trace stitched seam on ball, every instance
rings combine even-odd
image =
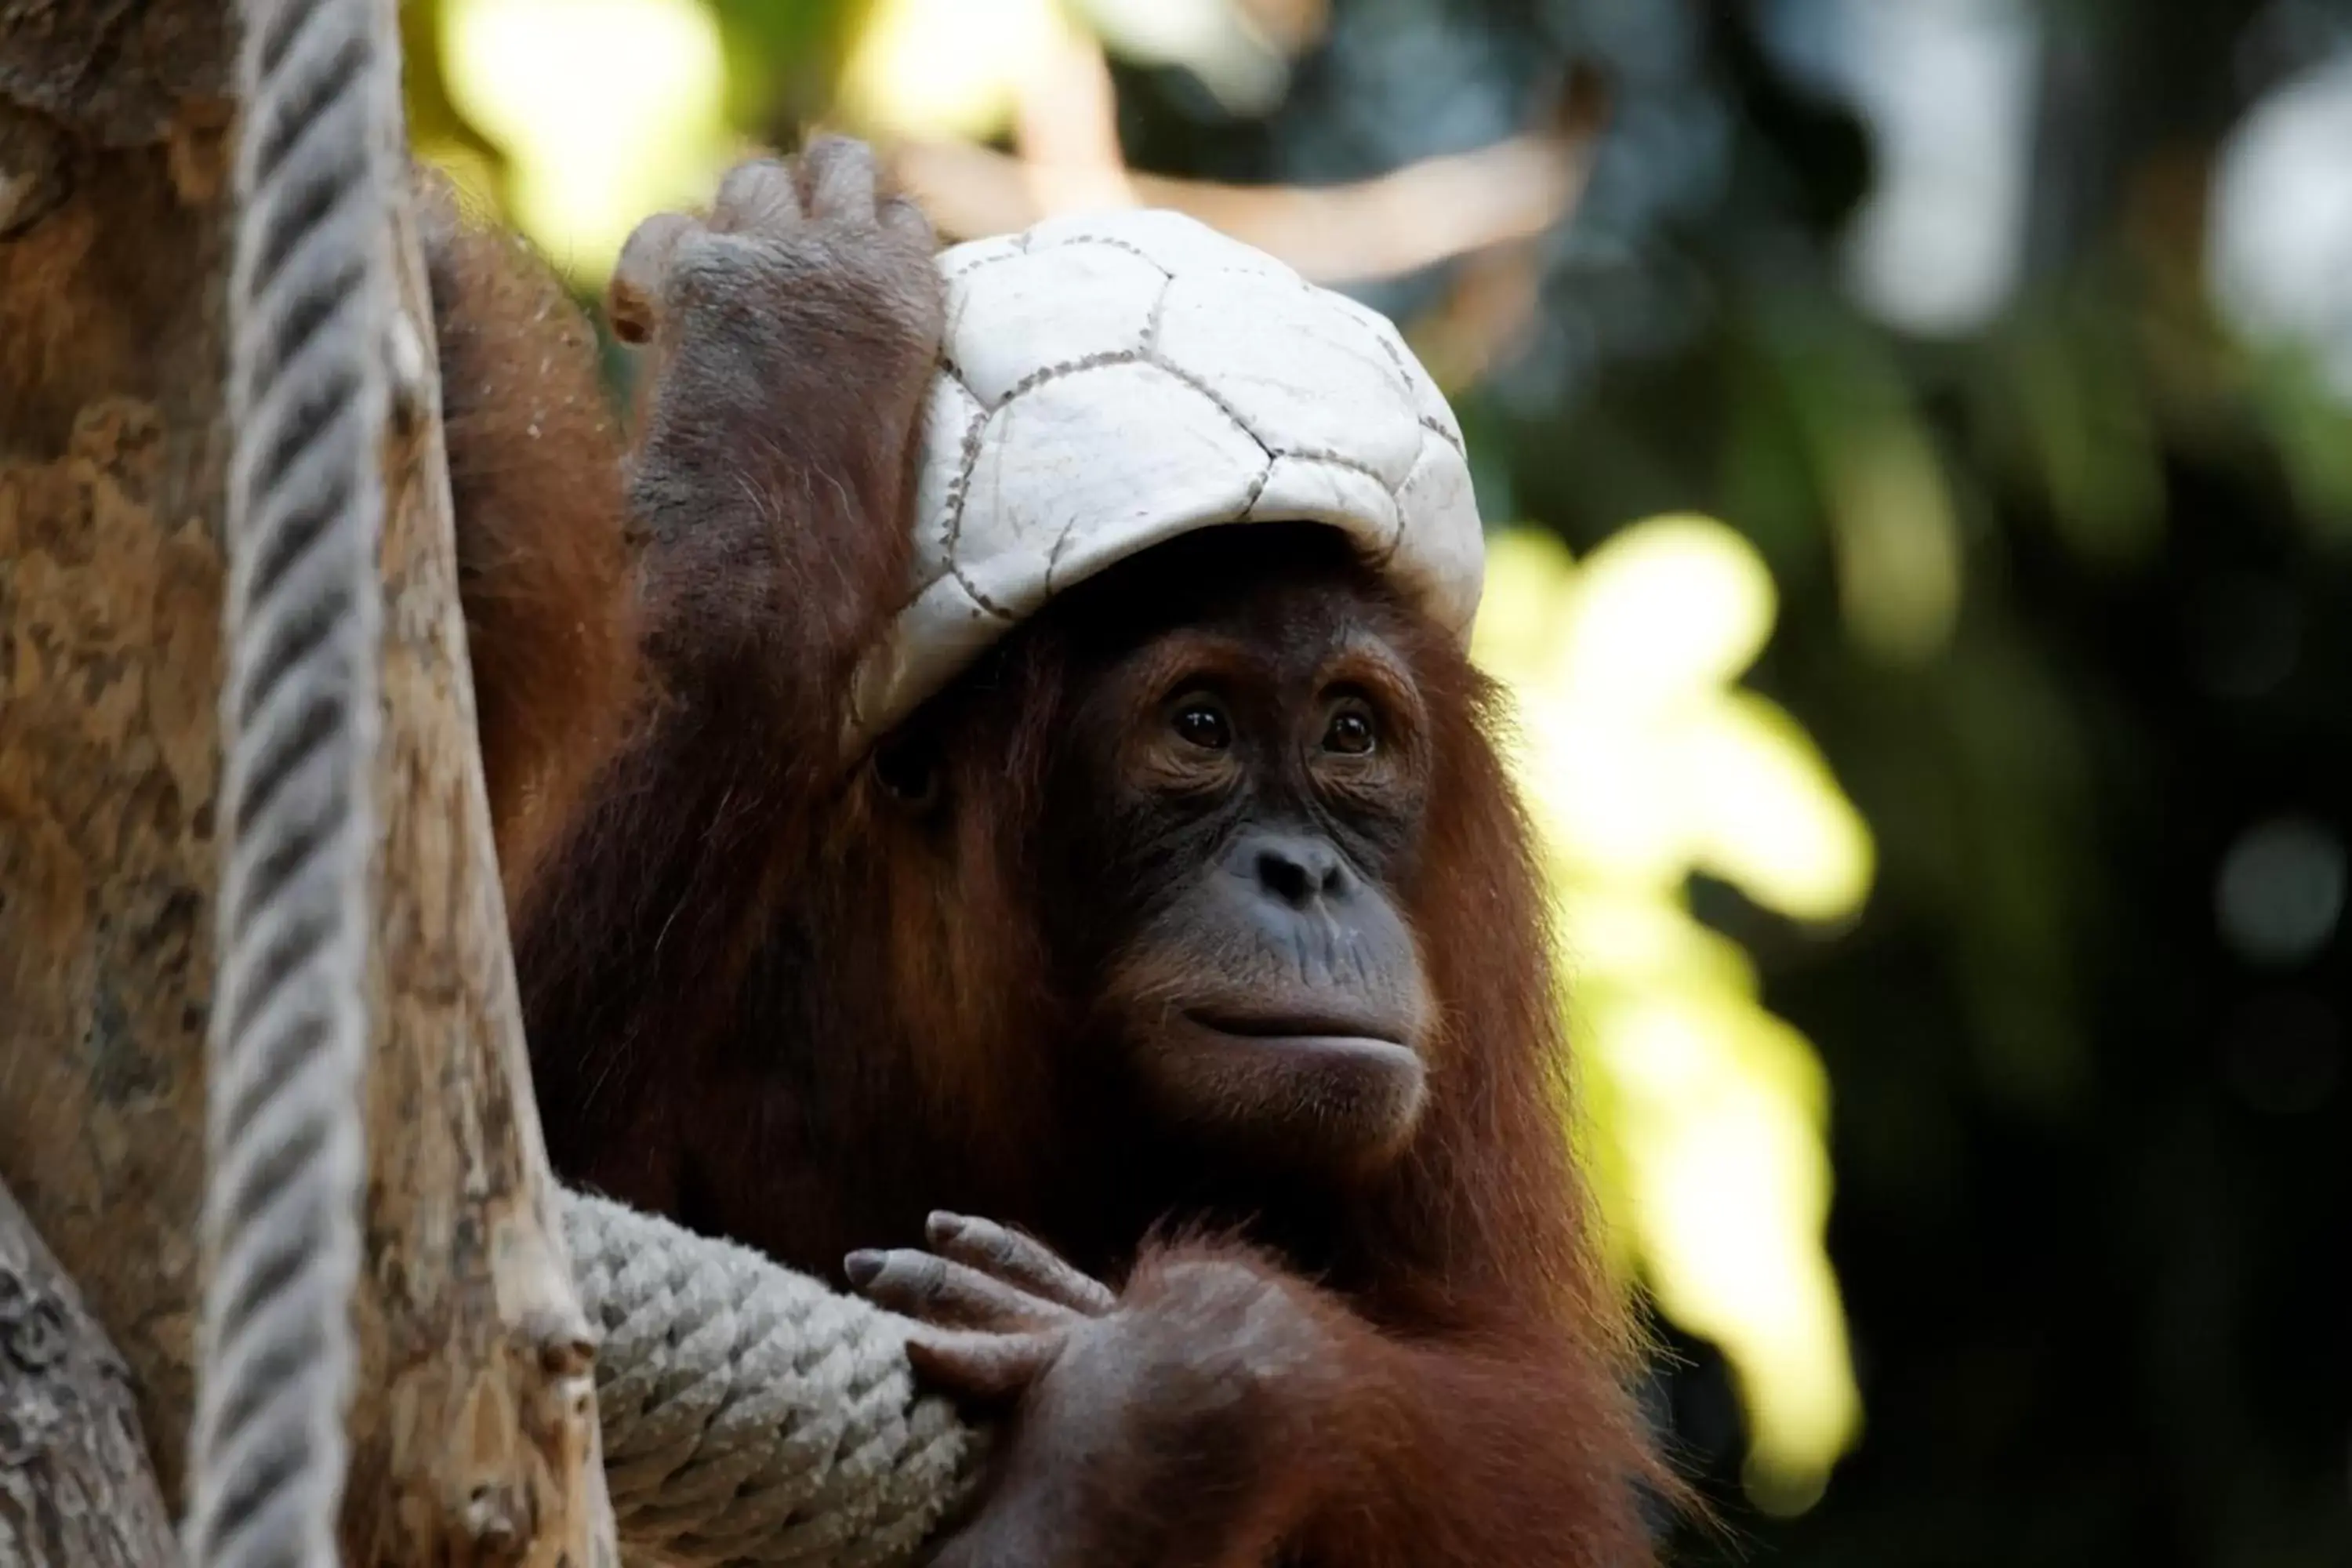
[[[1186,369],[1167,360],[1154,356],[1147,362],[1201,395],[1222,413],[1271,459],[1286,455],[1272,446],[1255,430],[1234,406],[1219,393],[1201,378]]]
[[[992,602],[966,574],[960,561],[961,534],[971,480],[982,449],[984,432],[993,411],[985,409],[970,422],[964,436],[958,474],[950,488],[948,522],[943,533],[942,551],[948,572],[981,608],[1008,622],[1015,619],[1007,610]]]
[[[1398,487],[1364,461],[1333,450],[1314,448],[1299,448],[1286,451],[1277,455],[1298,459],[1314,461],[1358,472],[1370,479],[1394,500],[1398,499]]]
[[[1049,599],[1060,592],[1055,584],[1059,563],[1076,531],[1080,519],[1073,517],[1065,526],[1048,553],[1045,583],[1045,592]]]
[[[1103,352],[1046,365],[1026,374],[1013,384],[994,402],[985,406],[991,415],[1003,408],[1014,399],[1045,382],[1058,377],[1125,363],[1145,363],[1145,353],[1140,348]]]
[[[1385,331],[1367,321],[1366,325],[1402,378],[1408,398],[1414,396],[1423,379],[1407,362],[1404,353],[1395,337],[1392,325]],[[1466,447],[1463,437],[1430,416],[1416,415],[1417,423],[1423,428],[1438,436],[1466,460]],[[1370,314],[1370,307],[1361,307]]]
[[[1296,461],[1318,463],[1359,473],[1370,479],[1394,500],[1399,500],[1399,486],[1391,484],[1367,463],[1337,452],[1320,449],[1296,449],[1279,453],[1280,457]]]
[[[943,276],[945,282],[951,284],[961,281],[972,274],[1001,262],[1017,258],[1030,254],[1024,244],[1015,243],[1012,247],[966,261]]]
[[[1360,473],[1373,480],[1391,499],[1396,521],[1392,536],[1385,548],[1374,560],[1374,565],[1384,567],[1394,556],[1401,546],[1405,531],[1406,512],[1398,487],[1391,486],[1369,466],[1339,454],[1320,451],[1302,450],[1280,454],[1278,459],[1320,463]],[[1253,492],[1249,505],[1254,508],[1258,496],[1270,480],[1272,468],[1271,464]]]
[[[979,272],[1003,263],[1025,258],[1031,253],[1021,249],[1013,249],[982,258],[969,263],[947,277],[950,283],[960,283]]]
[[[1403,484],[1410,482],[1411,475],[1420,468],[1421,454],[1417,452],[1414,463],[1408,470],[1407,479],[1390,490],[1397,510],[1397,524],[1394,537],[1374,563],[1375,571],[1386,572],[1402,550],[1409,526],[1409,514],[1402,493]]]
[[[1378,342],[1405,383],[1405,388],[1409,395],[1412,389],[1413,377],[1398,346],[1387,333],[1366,322],[1370,335]],[[1370,307],[1362,307],[1369,312]]]
[[[1167,302],[1172,291],[1173,275],[1165,279],[1152,303],[1139,346],[1139,352],[1146,355],[1153,355],[1157,353]]]
[[[1049,249],[1085,246],[1110,248],[1128,253],[1145,262],[1166,279],[1175,276],[1169,268],[1147,252],[1131,243],[1110,237],[1081,235],[1056,241]],[[978,272],[1004,262],[1045,254],[1030,247],[1027,236],[1024,235],[1017,247],[986,256],[965,264],[944,275],[946,283],[961,283]]]
[[[1233,517],[1233,521],[1244,521],[1249,519],[1264,491],[1270,481],[1274,465],[1277,459],[1269,451],[1268,459],[1253,483]]]
[[[1018,618],[1010,609],[995,603],[977,585],[958,563],[950,564],[950,573],[967,594],[980,607],[992,616],[1008,623],[1016,623]]]
[[[1007,622],[1017,621],[1018,616],[986,595],[963,569],[960,555],[961,536],[971,481],[980,455],[984,431],[991,418],[1015,398],[1048,380],[1125,363],[1148,363],[1139,351],[1113,351],[1042,367],[1017,381],[967,429],[958,476],[950,489],[948,527],[944,531],[944,551],[949,573],[982,609]],[[969,394],[972,390],[958,376],[958,383]]]
[[[991,414],[951,356],[943,351],[939,357],[939,367],[964,397],[972,410],[960,444],[958,475],[950,482],[944,502],[947,518],[941,531],[940,569],[913,584],[893,612],[894,617],[902,616],[941,581],[952,574],[964,581],[955,568],[955,551],[960,533],[965,484],[977,460],[980,437]]]
[[[1094,246],[1123,251],[1144,261],[1168,279],[1176,276],[1170,268],[1144,249],[1130,242],[1109,236],[1079,234],[1056,241],[1052,248],[1080,246]]]

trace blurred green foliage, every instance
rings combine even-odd
[[[1828,1227],[1870,1426],[1814,1509],[1785,1521],[1747,1511],[1733,1480],[1746,1440],[1720,1351],[1673,1330],[1654,1384],[1658,1415],[1727,1510],[1733,1541],[1691,1540],[1682,1561],[1731,1555],[1831,1567],[2111,1563],[2284,1568],[2352,1563],[2352,1302],[2333,1256],[2352,1234],[2352,1091],[2346,1080],[2345,848],[2352,820],[2352,389],[2341,373],[2352,331],[2344,179],[2248,162],[2352,54],[2352,5],[2318,0],[1336,0],[1272,105],[1235,108],[1181,65],[1112,57],[1125,155],[1139,170],[1251,183],[1349,180],[1517,132],[1580,66],[1610,82],[1613,109],[1582,205],[1529,250],[1535,304],[1456,395],[1490,518],[1544,528],[1582,558],[1636,520],[1685,510],[1724,519],[1769,566],[1780,615],[1748,680],[1801,721],[1870,825],[1877,873],[1868,907],[1833,935],[1799,926],[1702,871],[1692,908],[1754,959],[1765,1005],[1813,1040],[1827,1068],[1835,1199]],[[810,0],[713,0],[727,67],[725,123],[772,142],[824,113],[866,8]],[[410,4],[411,104],[420,144],[475,151],[494,194],[501,161],[460,118],[438,67],[444,0]],[[1411,328],[1442,321],[1473,269],[1459,263],[1364,291]]]

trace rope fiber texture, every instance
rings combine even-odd
[[[939,1396],[919,1395],[904,1352],[905,1321],[732,1243],[709,1239],[602,1198],[567,1191],[563,1195],[566,1239],[585,1308],[604,1336],[595,1364],[606,1480],[629,1561],[709,1568],[729,1564],[795,1564],[814,1568],[892,1568],[912,1562],[924,1541],[969,1495],[985,1456],[985,1439]]]
[[[380,355],[393,310],[387,261],[395,51],[380,0],[243,0],[238,230],[230,288],[231,375],[220,954],[210,1049],[205,1289],[186,1554],[191,1568],[325,1568],[334,1563],[354,1353],[348,1309],[360,1262],[373,768],[377,740],[383,496],[378,461],[390,403]],[[986,1444],[942,1399],[917,1394],[899,1320],[760,1257],[595,1197],[565,1194],[566,1230],[584,1304],[604,1334],[596,1371],[607,1485],[632,1561],[701,1568],[734,1563],[879,1568],[906,1564],[971,1490]]]
[[[206,1258],[186,1559],[199,1568],[325,1568],[334,1563],[354,1352],[349,1315],[360,1250],[373,768],[379,723],[381,448],[389,405],[380,358],[392,307],[388,251],[395,81],[391,8],[373,0],[244,0],[238,75],[244,118],[236,173],[240,208],[232,270],[226,619],[219,967],[209,1052],[208,1173],[202,1227]]]

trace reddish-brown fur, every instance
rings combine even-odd
[[[461,585],[493,819],[510,897],[526,880],[548,836],[573,815],[581,792],[617,743],[637,698],[639,626],[630,573],[620,428],[600,380],[594,333],[541,260],[517,237],[465,223],[447,183],[427,176],[415,182],[436,314],[449,479],[461,530]]]
[[[1601,1565],[1648,1561],[1635,1487],[1662,1481],[1624,1396],[1622,1321],[1597,1273],[1566,1141],[1559,1017],[1529,836],[1491,742],[1495,696],[1454,646],[1360,574],[1338,584],[1395,621],[1435,729],[1426,826],[1411,885],[1399,889],[1439,1005],[1424,1110],[1404,1154],[1367,1184],[1233,1175],[1202,1165],[1068,1058],[1081,1018],[1055,973],[1037,862],[1055,748],[1090,670],[1054,615],[1024,630],[918,719],[945,772],[938,812],[910,813],[838,756],[842,696],[853,661],[904,594],[907,458],[932,331],[904,266],[857,259],[837,228],[813,249],[847,258],[824,276],[711,270],[695,289],[623,269],[672,306],[629,476],[646,564],[630,579],[606,426],[579,403],[582,324],[486,261],[510,252],[434,230],[445,375],[466,378],[449,427],[486,753],[518,892],[518,957],[550,1150],[566,1178],[754,1244],[792,1266],[834,1278],[848,1247],[922,1245],[925,1214],[942,1205],[1030,1229],[1086,1271],[1120,1282],[1121,1356],[1160,1368],[1143,1395],[1083,1393],[1091,1423],[1024,1443],[999,1490],[1017,1493],[1023,1464],[1063,1467],[1074,1502],[1047,1522],[982,1524],[948,1550],[957,1563]],[[542,854],[520,797],[562,801],[625,718],[630,737]],[[1253,1359],[1240,1313],[1276,1299],[1279,1354]],[[651,695],[630,707],[630,639],[641,597]],[[1043,1426],[1053,1389],[1042,1383],[1023,1420]],[[492,343],[504,377],[466,357]]]

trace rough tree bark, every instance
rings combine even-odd
[[[71,1563],[89,1568],[167,1568],[178,1553],[171,1521],[146,1458],[126,1368],[5,1186],[0,1184],[0,1563]]]
[[[233,27],[228,0],[0,0],[0,1171],[127,1363],[163,1497],[177,1502],[192,1397],[196,1215],[202,1181],[204,1041],[212,977],[226,352]],[[614,1562],[593,1405],[593,1339],[572,1287],[528,1075],[476,747],[419,257],[404,216],[392,244],[404,317],[385,337],[402,411],[385,452],[385,657],[373,961],[377,1021],[368,1090],[367,1265],[354,1309],[361,1346],[343,1546],[352,1564]],[[16,1394],[0,1362],[0,1406]]]

